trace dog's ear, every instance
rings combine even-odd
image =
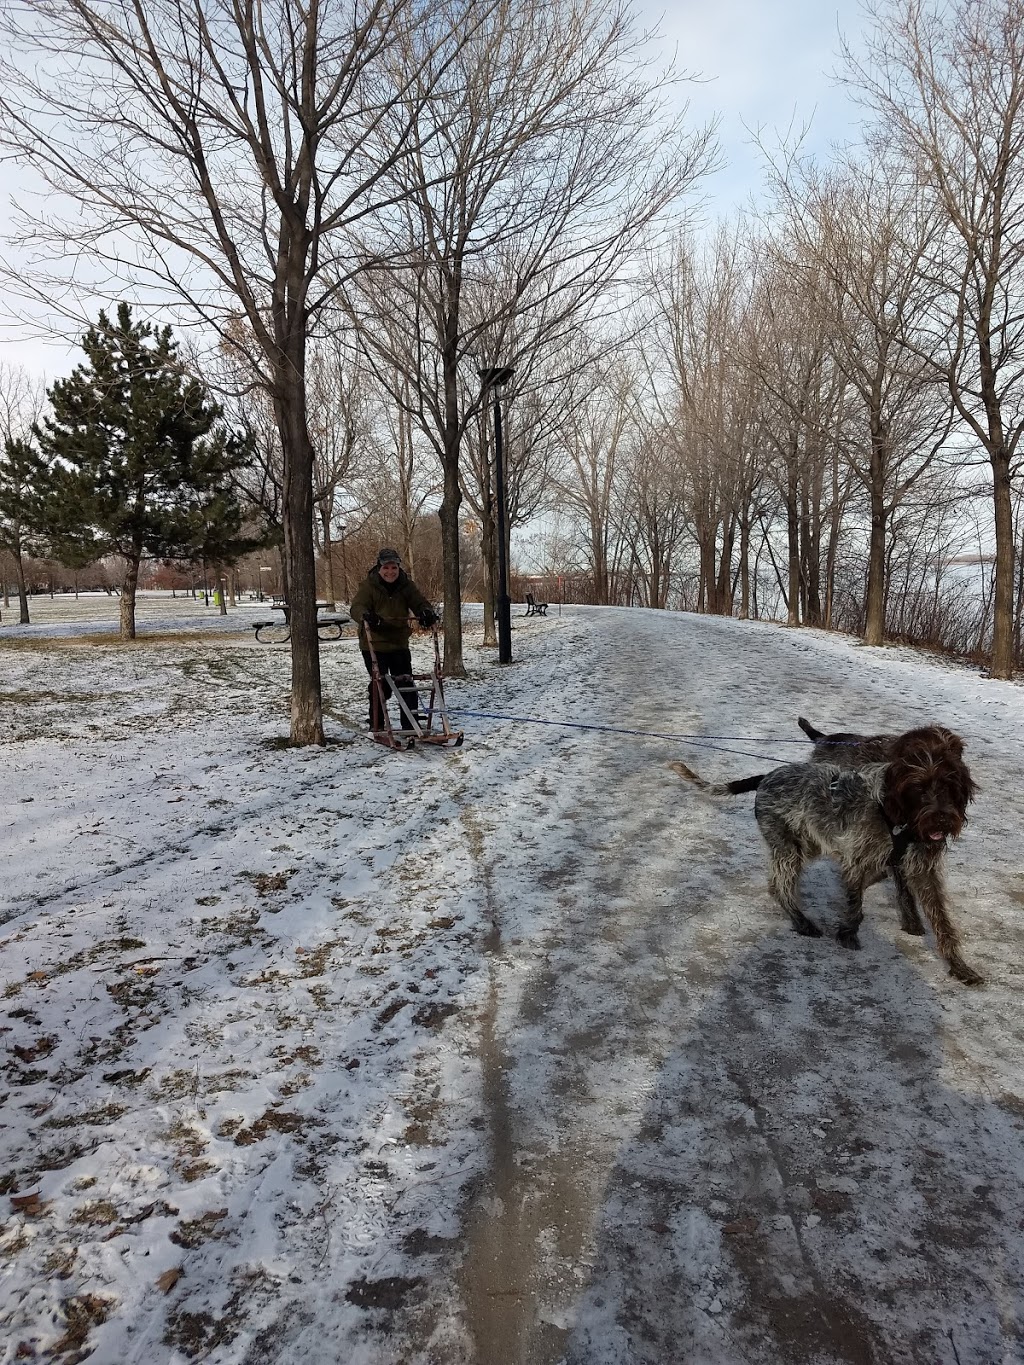
[[[962,759],[964,748],[964,741],[959,735],[942,726],[935,726],[935,730],[937,735],[943,743],[947,754],[956,759]]]
[[[916,784],[912,780],[906,766],[897,758],[886,765],[883,783],[881,804],[888,821],[895,826],[903,826],[911,822],[913,811],[912,795]]]
[[[975,798],[979,789],[966,765],[961,760],[957,760],[952,766],[953,770],[950,784],[954,791],[960,808],[964,813],[964,822],[966,823],[966,808]]]

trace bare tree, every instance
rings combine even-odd
[[[732,612],[735,586],[734,559],[739,534],[740,573],[744,576],[744,611],[748,608],[747,566],[749,550],[750,504],[764,471],[757,437],[757,389],[742,343],[748,321],[753,276],[744,259],[744,237],[738,230],[722,228],[703,249],[684,237],[678,240],[672,261],[654,283],[661,316],[654,349],[664,356],[665,384],[655,382],[654,391],[661,396],[666,441],[674,450],[687,487],[687,507],[699,557],[698,610],[725,613]]]
[[[595,604],[607,604],[616,600],[615,587],[619,518],[618,514],[623,492],[623,480],[633,466],[640,434],[638,404],[642,382],[640,364],[625,359],[584,372],[585,389],[563,430],[564,465],[556,484],[561,502],[571,510],[588,571],[593,579]]]
[[[380,358],[382,382],[393,372],[411,377],[416,418],[438,454],[444,481],[440,511],[445,569],[445,662],[448,672],[462,673],[459,552],[462,440],[480,399],[474,386],[478,366],[523,364],[510,323],[529,311],[538,318],[529,330],[530,347],[553,346],[569,327],[614,304],[624,269],[649,242],[654,226],[713,160],[710,128],[688,137],[661,107],[668,76],[650,69],[646,35],[637,28],[624,0],[501,0],[452,62],[447,99],[424,104],[418,155],[394,167],[395,194],[402,199],[381,271],[363,277],[363,334],[368,349]],[[467,290],[474,290],[474,308],[466,308]],[[392,263],[403,258],[408,269],[395,271]],[[377,320],[387,314],[393,325],[380,327]]]
[[[314,343],[309,354],[308,389],[311,439],[314,447],[313,500],[320,544],[324,560],[328,605],[332,610],[337,599],[334,578],[333,529],[339,516],[344,489],[352,480],[358,458],[368,453],[372,415],[368,378],[358,352],[343,344],[339,333],[335,332]]]
[[[817,277],[832,358],[848,381],[861,416],[845,449],[852,469],[862,485],[869,504],[869,534],[864,643],[878,645],[884,642],[888,532],[891,517],[944,447],[954,419],[945,388],[939,391],[933,357],[906,343],[907,336],[917,337],[932,308],[934,294],[924,266],[937,234],[937,214],[904,168],[882,149],[862,161],[844,155],[825,172],[791,162],[774,180],[785,210],[785,235],[796,252],[791,267],[797,276]]]
[[[1024,319],[1020,279],[1024,261],[1024,0],[957,0],[935,8],[916,0],[894,0],[869,9],[876,25],[862,61],[846,50],[847,80],[878,116],[877,138],[902,151],[909,172],[934,199],[947,228],[927,257],[935,295],[932,317],[918,324],[917,338],[922,356],[937,356],[957,412],[985,450],[991,470],[996,563],[991,672],[994,677],[1009,678],[1013,667],[1014,547],[1011,483],[1014,461],[1024,427]]]
[[[0,142],[29,162],[70,211],[61,219],[50,209],[22,216],[20,233],[53,263],[34,277],[36,293],[51,302],[61,296],[83,262],[94,292],[103,292],[106,266],[119,297],[127,278],[156,306],[175,306],[214,331],[230,346],[251,338],[250,364],[270,397],[283,456],[282,517],[292,625],[291,741],[323,744],[313,533],[313,447],[307,414],[306,359],[308,339],[331,296],[355,268],[350,234],[371,224],[400,191],[388,176],[408,153],[423,111],[455,55],[488,10],[486,0],[449,0],[429,8],[411,0],[270,0],[259,6],[236,0],[38,0],[29,7],[6,6],[1,27],[8,44],[0,68]]]
[[[824,607],[820,576],[822,527],[828,523],[823,501],[828,471],[844,408],[846,380],[831,361],[826,310],[822,303],[820,271],[792,272],[793,256],[777,243],[762,242],[756,256],[757,276],[744,340],[745,354],[760,389],[759,436],[773,453],[773,476],[779,491],[785,524],[786,568],[778,575],[790,625],[823,623]],[[775,564],[774,547],[765,545]]]

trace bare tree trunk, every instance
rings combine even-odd
[[[998,679],[1009,679],[1013,673],[1013,590],[1015,547],[1013,538],[1010,465],[1009,453],[1003,448],[994,451],[990,457],[993,479],[993,500],[996,562],[995,571],[991,676]]]
[[[496,564],[497,550],[496,527],[489,500],[486,499],[482,511],[481,540],[482,571],[483,626],[484,630],[483,645],[496,648],[498,642],[496,632]]]
[[[788,454],[786,496],[788,561],[787,625],[796,626],[800,624],[801,578],[799,535],[798,467],[798,436],[794,433],[791,438]]]
[[[751,602],[750,591],[750,570],[749,565],[750,543],[750,519],[747,504],[744,504],[741,512],[740,523],[739,563],[740,581],[740,598],[739,619],[744,620],[749,619]]]
[[[133,641],[136,637],[136,597],[141,555],[141,549],[131,557],[126,557],[123,583],[119,606],[120,628],[120,639]]]
[[[300,332],[296,337],[296,363],[279,375],[279,395],[275,400],[284,456],[284,477],[282,511],[284,542],[282,561],[287,587],[291,641],[291,744],[298,746],[325,743],[322,719],[319,643],[316,625],[316,591],[315,558],[311,531],[313,511],[312,482],[314,452],[306,424],[301,362],[304,338]]]
[[[885,581],[887,509],[885,503],[884,476],[886,461],[886,441],[878,413],[873,411],[870,418],[871,438],[869,492],[870,498],[870,527],[868,576],[865,609],[864,644],[878,646],[883,643],[885,631]]]
[[[734,514],[727,513],[723,525],[723,540],[716,591],[716,614],[731,615],[733,608],[733,584],[732,562],[736,523]]]
[[[23,625],[30,624],[29,608],[26,579],[24,569],[23,554],[20,548],[14,554],[16,567],[19,603],[19,623]]]
[[[458,412],[458,376],[457,371],[459,352],[458,313],[453,307],[447,318],[442,360],[443,365],[445,417],[443,463],[443,499],[438,513],[441,525],[444,601],[444,671],[447,676],[465,677],[462,642],[459,512],[462,500],[459,470],[461,440]],[[457,283],[452,289],[450,297],[457,299],[459,295]]]

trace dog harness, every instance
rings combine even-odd
[[[910,826],[906,825],[897,826],[892,823],[880,802],[879,808],[890,834],[893,846],[892,854],[889,859],[889,865],[896,867],[900,864],[914,838]]]

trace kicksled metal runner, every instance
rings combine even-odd
[[[461,747],[464,741],[464,731],[452,729],[445,700],[439,643],[438,625],[431,626],[433,650],[433,665],[431,673],[415,673],[398,677],[381,671],[371,627],[364,627],[371,663],[371,678],[373,690],[373,713],[378,723],[371,730],[372,740],[386,747],[398,750],[412,749],[416,744]],[[413,684],[429,683],[429,697],[425,706],[421,703],[413,712],[399,687],[408,686],[410,678]],[[388,691],[401,710],[404,724],[397,730],[392,726],[387,706]]]

